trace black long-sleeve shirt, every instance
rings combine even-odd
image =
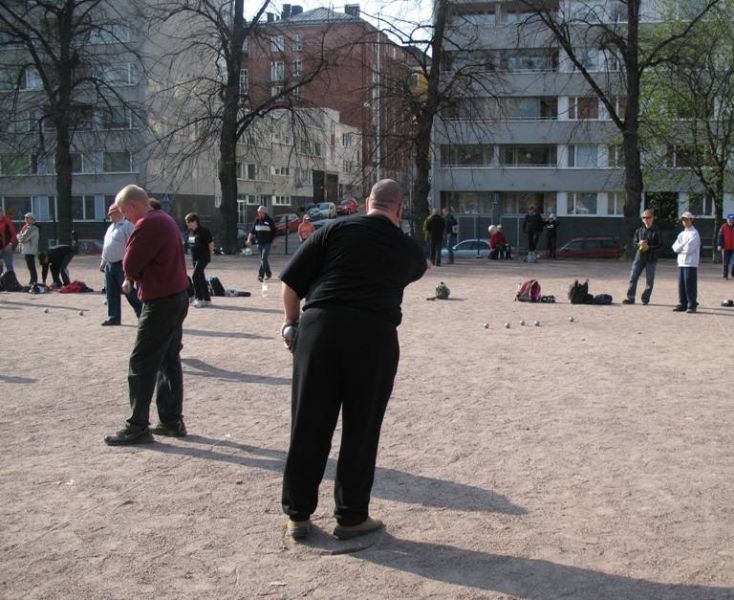
[[[662,238],[661,233],[658,227],[653,225],[649,228],[643,226],[636,230],[633,239],[633,243],[637,249],[637,254],[642,258],[649,262],[656,261],[660,250],[662,246]],[[639,252],[639,241],[646,240],[649,248],[644,252]]]

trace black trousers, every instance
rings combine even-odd
[[[441,265],[441,252],[443,245],[443,238],[431,238],[430,247],[430,260],[433,265]]]
[[[132,415],[128,421],[129,426],[134,429],[145,429],[149,423],[149,412],[154,390],[156,395],[156,401],[159,419],[163,424],[176,424],[182,417],[183,389],[183,380],[180,356],[182,336],[182,325],[188,311],[189,302],[186,291],[163,298],[144,301],[138,324],[136,340],[129,361],[128,383]]]
[[[205,267],[211,262],[207,259],[199,259],[194,261],[193,266],[193,270],[191,278],[194,286],[195,295],[195,299],[200,300],[205,300],[210,301],[211,299],[208,288],[208,284],[205,275]]]
[[[547,247],[549,254],[549,258],[556,258],[556,235],[547,235]]]
[[[314,512],[317,506],[319,486],[323,476],[340,410],[342,414],[342,436],[337,465],[334,493],[336,519],[342,525],[359,524],[369,516],[369,505],[382,421],[392,389],[399,359],[399,346],[396,328],[382,317],[361,311],[321,309],[312,308],[303,313],[294,350],[291,441],[285,467],[282,495],[283,511],[294,520],[304,520]]]
[[[29,271],[30,277],[30,285],[36,284],[38,279],[36,267],[36,256],[31,254],[26,254],[24,255],[27,267]]]
[[[537,250],[537,246],[540,234],[540,232],[534,231],[530,231],[527,233],[528,239],[528,249],[530,252],[534,252]]]

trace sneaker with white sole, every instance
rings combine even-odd
[[[356,525],[349,526],[339,525],[336,526],[333,533],[338,538],[342,540],[348,540],[374,532],[382,528],[383,526],[383,522],[377,519],[367,517],[363,522]]]

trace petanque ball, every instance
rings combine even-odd
[[[574,322],[574,317],[570,316],[568,320],[570,321],[568,322]]]
[[[484,323],[483,326],[486,329],[490,328],[489,327],[489,323]]]
[[[508,329],[510,328],[510,323],[508,322],[505,323],[505,328],[509,328]]]
[[[536,320],[534,323],[535,326],[538,327],[540,326],[540,321]]]
[[[525,321],[523,320],[521,320],[520,323],[521,326],[524,326],[525,325]]]
[[[42,312],[47,313],[49,312],[49,309],[48,308],[44,308],[44,311]]]
[[[84,316],[84,311],[79,311],[79,315],[82,316]]]

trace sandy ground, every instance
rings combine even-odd
[[[701,309],[698,315],[674,314],[677,272],[672,262],[661,263],[651,306],[622,306],[629,265],[623,261],[510,264],[468,259],[432,271],[405,292],[401,366],[384,426],[371,512],[387,523],[386,530],[350,544],[332,538],[333,455],[326,473],[311,541],[297,545],[287,540],[278,498],[289,429],[290,355],[277,339],[281,317],[278,283],[262,298],[255,282],[255,258],[217,257],[208,270],[230,287],[255,291],[251,298],[217,298],[213,308],[189,311],[184,335],[185,413],[190,436],[182,440],[164,439],[146,447],[108,448],[102,438],[120,427],[127,416],[126,360],[135,335],[134,314],[124,305],[123,328],[100,328],[106,313],[101,294],[36,296],[0,293],[0,328],[4,353],[0,369],[0,498],[0,597],[5,599],[272,598],[480,598],[581,599],[734,598],[734,416],[730,378],[734,310],[719,307],[722,298],[734,297],[734,282],[721,280],[719,266],[703,265],[699,279]],[[592,293],[612,293],[613,307],[573,306],[565,301],[568,284],[588,276]],[[530,305],[512,302],[518,282],[534,276],[559,303]],[[101,289],[95,258],[77,257],[71,275]],[[426,302],[441,279],[453,290],[449,301]]]

